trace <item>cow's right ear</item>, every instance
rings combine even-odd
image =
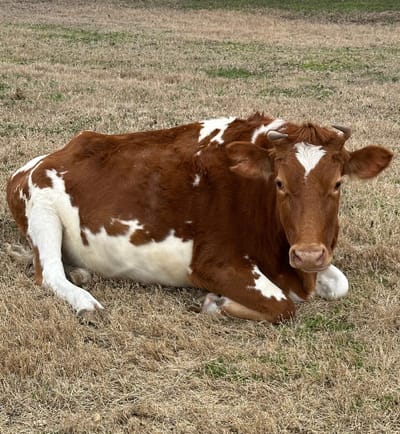
[[[236,142],[232,142],[226,146],[226,154],[233,164],[230,168],[231,171],[246,178],[268,178],[271,173],[271,165],[268,151],[250,142],[243,142],[240,141]]]

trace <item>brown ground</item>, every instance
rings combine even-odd
[[[296,321],[280,327],[238,320],[213,318],[193,313],[189,307],[201,303],[202,292],[95,279],[87,288],[107,307],[103,315],[86,322],[75,317],[68,306],[45,289],[35,286],[22,267],[0,252],[0,433],[400,433],[400,317],[399,253],[400,235],[400,164],[397,158],[388,172],[372,183],[347,183],[341,208],[342,234],[335,261],[351,281],[351,294],[342,301],[328,302],[316,299],[300,307]],[[31,157],[59,148],[80,129],[95,129],[102,132],[120,132],[163,127],[215,116],[246,116],[256,109],[294,120],[312,119],[327,124],[335,122],[353,127],[352,148],[371,143],[383,144],[398,153],[400,133],[400,24],[335,23],[287,19],[276,13],[211,12],[158,9],[136,9],[94,2],[2,2],[0,6],[0,227],[0,250],[19,238],[5,203],[4,190],[8,175]]]

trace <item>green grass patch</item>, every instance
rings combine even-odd
[[[326,86],[322,84],[306,84],[306,85],[295,87],[290,88],[286,87],[279,87],[271,86],[261,90],[259,93],[260,96],[282,96],[292,98],[302,98],[306,97],[313,98],[320,100],[336,95],[337,89],[333,86]]]
[[[354,329],[354,325],[344,318],[327,318],[322,315],[318,315],[312,316],[305,318],[301,327],[302,331],[309,333],[324,332],[333,332],[350,331]]]
[[[396,0],[365,0],[361,1],[355,0],[303,0],[305,1],[291,0],[280,1],[278,0],[231,0],[227,1],[219,0],[182,0],[174,2],[178,7],[193,9],[234,9],[238,10],[261,9],[279,9],[297,12],[307,12],[311,13],[320,12],[373,12],[396,11],[400,11],[400,3]]]
[[[207,363],[201,368],[200,373],[204,375],[213,379],[222,379],[230,381],[235,381],[243,382],[249,380],[250,378],[243,375],[228,361],[223,358],[224,357],[220,357]]]
[[[234,68],[218,68],[206,70],[207,75],[210,77],[217,77],[229,79],[245,79],[256,75],[258,75],[246,69],[242,68],[238,68],[232,67]]]
[[[61,92],[58,92],[51,94],[49,97],[50,100],[57,102],[61,102],[65,100],[66,100],[66,96],[62,93]]]
[[[117,31],[103,32],[93,30],[49,24],[34,24],[27,27],[31,29],[41,38],[54,39],[60,39],[70,43],[79,43],[91,45],[95,44],[104,43],[111,45],[115,45],[124,43],[132,39],[132,34],[125,32],[115,32]]]
[[[7,83],[0,81],[0,99],[2,99],[6,96],[10,89],[10,87]]]

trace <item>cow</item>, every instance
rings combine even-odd
[[[97,273],[108,278],[132,279],[137,282],[201,288],[208,292],[201,311],[277,323],[294,317],[297,302],[307,300],[315,293],[327,299],[343,297],[348,292],[348,281],[344,274],[331,263],[339,232],[338,212],[341,183],[346,175],[363,179],[373,178],[389,165],[393,155],[389,149],[373,145],[351,152],[344,147],[351,133],[349,128],[340,126],[325,127],[309,122],[295,123],[257,113],[247,119],[229,118],[213,119],[160,130],[117,135],[109,135],[86,131],[79,133],[62,149],[33,159],[12,174],[7,186],[7,201],[16,223],[32,248],[36,281],[67,301],[78,314],[104,308],[91,294],[66,277],[65,265]]]

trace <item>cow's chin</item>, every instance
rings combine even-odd
[[[316,273],[325,271],[331,264],[331,260],[323,264],[319,265],[314,265],[300,266],[296,264],[291,261],[289,261],[291,267],[297,270],[301,271],[305,273]]]
[[[327,264],[329,265],[323,266],[312,268],[311,267],[303,268],[293,267],[305,273],[316,273],[325,271],[329,266],[331,264]]]

